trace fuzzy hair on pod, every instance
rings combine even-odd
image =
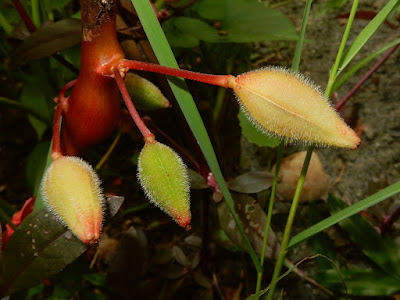
[[[87,244],[91,244],[97,242],[99,238],[102,225],[103,217],[104,196],[100,186],[100,181],[97,175],[91,166],[79,157],[66,156],[62,156],[53,162],[47,170],[41,184],[41,191],[46,204],[49,211],[58,216],[61,221],[83,242]]]
[[[265,133],[296,143],[309,144],[355,149],[359,146],[360,140],[354,131],[348,127],[321,92],[311,81],[302,75],[280,68],[275,67],[252,71],[238,76],[231,84],[242,109],[253,124]]]
[[[190,208],[190,189],[187,168],[182,160],[174,150],[163,144],[155,141],[146,143],[140,153],[138,160],[138,170],[137,177],[147,197],[151,202],[173,218],[180,226],[190,230],[191,215]]]

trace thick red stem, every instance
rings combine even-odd
[[[130,97],[128,90],[127,90],[123,79],[122,78],[120,74],[120,70],[117,68],[113,68],[115,79],[116,81],[124,101],[131,115],[133,120],[142,134],[146,143],[151,142],[155,140],[154,134],[149,130],[140,117]]]
[[[128,60],[124,59],[117,63],[117,68],[122,70],[127,69],[135,70],[146,71],[168,75],[177,77],[181,77],[187,79],[228,88],[235,77],[231,75],[214,75],[206,74],[184,70],[171,68],[150,63]]]
[[[61,135],[60,129],[61,117],[63,109],[63,103],[59,103],[56,107],[53,124],[53,140],[52,144],[51,157],[53,161],[62,156],[61,146],[60,141],[60,133]]]

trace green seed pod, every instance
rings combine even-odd
[[[146,143],[141,152],[138,159],[138,179],[148,198],[153,203],[169,215],[182,227],[189,229],[191,220],[190,205],[190,190],[187,169],[181,158],[170,148],[163,144],[154,141]]]
[[[46,172],[41,185],[42,195],[50,211],[58,216],[63,223],[80,239],[85,243],[90,244],[95,243],[99,238],[102,225],[104,197],[100,187],[100,181],[97,175],[93,169],[88,163],[77,157],[66,156],[62,156],[52,162]]]
[[[147,111],[160,109],[167,108],[171,106],[168,100],[164,96],[159,89],[151,82],[144,78],[132,73],[127,73],[124,82],[129,93],[137,109]]]
[[[328,101],[316,87],[307,79],[301,75],[292,73],[280,68],[266,68],[239,75],[230,85],[234,91],[243,110],[251,121],[264,132],[286,139],[291,142],[300,142],[325,146],[333,146],[354,149],[359,146],[360,140],[353,130],[349,128],[330,105]]]

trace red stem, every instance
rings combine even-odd
[[[114,76],[122,96],[127,107],[131,115],[133,120],[142,134],[146,143],[149,142],[153,142],[155,139],[154,134],[149,130],[140,117],[132,101],[121,76],[118,68],[113,68]]]
[[[12,0],[16,9],[21,17],[26,26],[30,33],[32,33],[36,31],[36,27],[33,23],[30,17],[23,6],[19,0]]]
[[[58,98],[60,99],[61,103],[65,104],[65,101],[68,99],[65,97],[65,93],[74,86],[75,86],[78,80],[79,79],[75,79],[65,84],[61,90],[60,90]]]
[[[117,65],[118,68],[122,70],[127,69],[143,71],[147,71],[157,73],[174,76],[205,83],[224,87],[229,88],[231,83],[235,77],[231,75],[213,75],[172,68],[150,63],[143,62],[123,59]]]
[[[63,103],[59,103],[56,107],[53,124],[53,140],[51,153],[51,157],[53,161],[62,156],[61,146],[60,141],[60,127],[61,117],[63,109]]]
[[[335,104],[335,107],[337,111],[341,110],[344,105],[355,93],[373,74],[391,55],[400,45],[398,44],[387,51],[381,59],[369,70],[353,88],[339,101]]]

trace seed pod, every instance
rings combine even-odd
[[[95,243],[99,238],[102,225],[104,197],[100,187],[100,181],[97,175],[93,169],[88,163],[77,157],[63,156],[54,161],[47,170],[43,179],[41,187],[43,197],[50,211],[58,216],[63,223],[80,239],[85,243],[90,244]]]
[[[148,198],[153,203],[169,215],[182,227],[189,229],[191,220],[190,205],[190,190],[187,169],[182,160],[171,148],[163,144],[154,141],[146,143],[141,152],[138,159],[138,179]]]
[[[125,77],[124,82],[129,93],[137,109],[147,111],[161,109],[170,107],[170,103],[164,96],[161,92],[158,87],[153,84],[153,83],[142,77],[132,73],[127,73]]]
[[[264,132],[286,139],[291,142],[300,142],[325,146],[333,146],[354,149],[359,146],[360,140],[353,130],[349,128],[330,105],[327,99],[322,95],[321,91],[302,75],[290,73],[289,71],[279,68],[265,68],[240,75],[231,83],[240,104],[249,119]]]

